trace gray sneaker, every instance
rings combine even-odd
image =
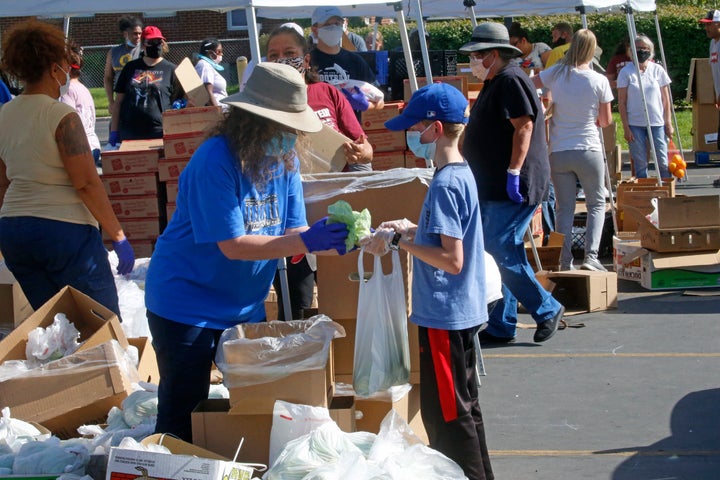
[[[573,264],[571,263],[566,265],[565,264],[561,264],[559,267],[559,271],[571,271],[575,270],[575,268]]]
[[[590,257],[586,257],[581,265],[581,269],[595,271],[603,272],[607,272],[607,270],[596,258]]]

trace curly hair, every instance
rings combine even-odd
[[[242,109],[233,107],[226,118],[209,135],[221,135],[225,137],[243,174],[249,178],[259,191],[263,190],[275,173],[277,165],[282,162],[287,172],[295,169],[295,151],[287,152],[279,157],[266,155],[268,148],[274,139],[280,140],[283,133],[296,133],[295,131],[269,119],[253,114]]]
[[[53,65],[64,61],[70,63],[68,48],[63,31],[55,26],[35,20],[30,20],[18,24],[11,28],[3,42],[3,67],[6,71],[20,80],[29,83],[37,83]]]
[[[84,63],[83,54],[83,50],[80,45],[73,41],[74,42],[69,42],[68,49],[69,47],[70,69],[70,74],[71,78],[79,78],[81,74],[81,69]]]

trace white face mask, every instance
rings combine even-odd
[[[342,26],[338,25],[328,25],[318,29],[318,38],[326,44],[333,47],[340,45],[343,33]]]
[[[482,60],[474,57],[470,57],[470,66],[472,74],[482,82],[485,81],[490,70],[494,64],[495,60],[491,63],[490,67],[485,67]]]
[[[65,73],[65,78],[66,76],[65,82],[64,84],[60,84],[60,83],[57,79],[53,77],[58,84],[60,89],[60,94],[59,96],[61,97],[67,94],[69,90],[70,84],[70,76],[69,71],[67,71],[63,70],[59,65],[57,67],[62,71]]]
[[[214,59],[214,61],[218,64],[222,63],[223,59],[223,55],[216,55]]]

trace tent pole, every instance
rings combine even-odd
[[[581,15],[582,28],[587,30],[588,26],[587,19],[586,10],[585,6],[580,6],[576,7],[576,9]]]
[[[259,33],[257,29],[257,22],[255,8],[251,5],[245,8],[246,14],[246,18],[248,25],[248,34],[250,42],[250,47],[251,57],[256,63],[260,63],[261,59],[261,55],[259,43]]]
[[[657,11],[654,11],[654,18],[658,42],[658,46],[660,51],[660,57],[663,66],[668,74],[669,74],[668,66],[665,55],[661,31]],[[677,148],[679,149],[681,157],[683,154],[683,147],[676,114],[674,107],[674,101],[672,95],[671,89],[668,88],[669,92],[671,109],[672,119],[676,137],[677,139]],[[687,171],[686,169],[685,176],[678,181],[687,181]]]
[[[404,13],[402,9],[402,3],[399,2],[394,5],[394,9],[396,13],[402,47],[407,68],[409,84],[410,84],[411,92],[415,92],[418,88],[417,78],[415,72],[414,65],[410,48],[406,22],[405,21]]]
[[[471,5],[469,8],[471,16],[470,21],[471,19],[471,25],[473,29],[478,26],[476,16],[473,5],[472,7]]]
[[[68,16],[64,16],[63,21],[63,29],[64,35],[66,39],[69,38],[70,21],[70,17]]]
[[[652,140],[652,129],[650,123],[647,105],[647,100],[645,95],[642,77],[637,57],[637,51],[635,41],[637,36],[633,11],[628,0],[627,11],[627,22],[630,35],[630,44],[633,56],[632,60],[638,75],[638,84],[642,98],[642,102],[646,124],[646,130],[648,141],[650,147],[652,160],[654,161],[658,183],[660,187],[662,184],[661,173],[654,143]]]
[[[432,84],[433,82],[431,67],[426,39],[426,32],[421,9],[421,0],[415,0],[417,11],[417,27],[419,38],[425,73],[426,85]]]

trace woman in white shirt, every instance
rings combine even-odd
[[[670,99],[669,85],[671,81],[664,68],[653,62],[654,46],[651,40],[643,35],[638,35],[635,40],[637,56],[653,141],[657,159],[657,166],[663,179],[671,176],[668,168],[667,137],[672,138],[674,131],[671,120],[672,105]],[[624,127],[624,137],[628,143],[636,177],[646,179],[648,166],[648,146],[647,119],[645,115],[637,68],[634,63],[627,63],[620,72],[617,79],[618,95],[618,108]]]
[[[223,47],[219,40],[215,38],[207,38],[201,42],[198,57],[198,61],[195,66],[197,72],[208,91],[210,98],[209,105],[220,106],[227,110],[226,105],[220,103],[221,100],[228,96],[226,89],[228,84],[221,73],[225,68],[221,65],[223,58]]]
[[[592,70],[590,66],[596,49],[596,37],[590,30],[582,29],[574,34],[570,47],[564,58],[552,67],[532,78],[537,88],[547,87],[551,92],[554,106],[550,124],[550,163],[552,180],[555,188],[557,204],[556,230],[565,235],[561,256],[561,270],[572,270],[571,234],[575,209],[576,187],[578,180],[585,191],[587,210],[585,253],[582,269],[606,271],[597,257],[605,216],[604,161],[600,136],[597,126],[604,127],[610,124],[612,120],[610,103],[613,98],[609,83],[606,77]]]

